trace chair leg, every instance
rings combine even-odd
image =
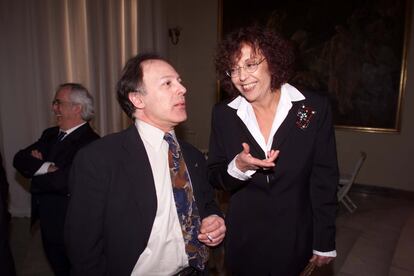
[[[346,200],[347,200],[354,210],[355,208],[356,210],[357,206],[351,199],[348,195],[345,195]]]
[[[349,212],[352,213],[357,209],[357,208],[356,204],[352,201],[348,195],[345,195],[341,201]]]
[[[352,209],[344,199],[340,201],[342,202],[342,203],[351,214],[353,211]]]

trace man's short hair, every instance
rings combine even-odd
[[[136,92],[145,94],[145,89],[143,85],[143,72],[142,65],[144,61],[151,60],[160,60],[164,61],[168,63],[168,61],[156,53],[142,53],[128,60],[123,69],[119,80],[116,87],[117,91],[117,98],[120,105],[123,110],[129,118],[133,118],[133,113],[134,115],[136,109],[132,102],[129,99],[129,93]]]
[[[81,105],[81,116],[84,121],[89,121],[93,119],[94,115],[94,111],[93,98],[88,91],[82,84],[76,83],[66,83],[59,85],[56,91],[57,92],[63,89],[69,88],[71,92],[70,91],[69,98],[72,103],[73,103]]]

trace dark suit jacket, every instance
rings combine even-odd
[[[1,186],[0,195],[0,275],[7,276],[12,276],[16,275],[15,270],[14,261],[11,252],[9,242],[9,217],[7,200],[8,196],[8,184],[6,174],[2,164],[2,158],[0,153],[0,188]]]
[[[17,171],[27,178],[32,178],[30,192],[34,195],[61,195],[66,196],[68,193],[68,176],[75,155],[80,148],[93,141],[99,138],[99,135],[95,133],[88,123],[86,123],[68,135],[61,141],[57,142],[57,136],[59,132],[59,127],[54,127],[46,129],[38,141],[24,149],[16,153],[13,164]],[[59,169],[54,172],[36,176],[33,175],[45,161],[54,162]],[[44,160],[40,160],[31,156],[31,150],[37,150],[41,152]],[[32,207],[32,219],[37,218],[36,208]]]
[[[72,266],[72,275],[112,275],[117,276],[130,275],[140,255],[146,247],[155,217],[157,206],[157,199],[152,172],[144,145],[135,126],[135,124],[122,132],[110,135],[95,142],[79,152],[75,160],[71,173],[70,179],[71,197],[66,222],[65,236],[68,253]],[[214,200],[214,191],[208,183],[204,157],[201,153],[189,144],[180,142],[184,157],[193,185],[195,198],[201,218],[214,214],[221,214]]]
[[[337,207],[336,193],[338,181],[338,173],[335,140],[330,109],[327,99],[313,94],[302,92],[306,97],[305,101],[294,102],[289,114],[274,136],[272,148],[281,150],[275,168],[270,170],[258,170],[249,181],[238,181],[227,173],[227,165],[242,149],[241,143],[245,142],[250,145],[251,154],[257,158],[264,159],[265,155],[244,124],[237,115],[235,109],[229,107],[226,102],[215,106],[212,117],[212,128],[208,164],[209,180],[213,186],[232,192],[226,222],[227,229],[226,242],[226,259],[231,270],[238,275],[298,275],[301,269],[305,266],[312,254],[312,249],[325,252],[335,250],[335,219]],[[308,127],[302,130],[296,125],[298,109],[303,105],[313,109],[317,112],[311,119]]]
[[[56,141],[59,130],[58,126],[46,129],[38,141],[26,148],[20,151],[15,155],[13,165],[21,174],[27,178],[32,178],[31,193],[36,194],[52,193],[67,194],[67,181],[70,168],[75,155],[80,148],[93,141],[99,138],[99,135],[95,133],[88,123],[86,123],[71,133],[60,142]],[[45,161],[54,162],[59,169],[55,172],[36,176],[33,175],[41,166]],[[42,153],[44,160],[40,160],[31,156],[31,151],[36,149]]]

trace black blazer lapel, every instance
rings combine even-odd
[[[245,142],[249,144],[250,148],[250,153],[257,158],[263,159],[266,158],[264,153],[260,146],[254,138],[250,132],[247,127],[237,114],[237,110],[234,109],[230,107],[229,107],[232,111],[232,113],[235,118],[234,121],[238,123],[238,127],[236,128],[240,130],[240,132],[242,141],[240,142]],[[240,151],[242,151],[242,148],[240,143]],[[230,135],[232,135],[231,132]]]
[[[201,172],[201,166],[205,166],[205,163],[200,163],[206,161],[204,160],[199,160],[197,157],[196,152],[192,151],[190,147],[185,144],[181,142],[179,142],[180,146],[187,169],[192,183],[195,189],[197,188],[196,186],[201,183],[201,182],[206,180],[206,175],[202,175]]]
[[[48,153],[47,160],[50,161],[55,161],[55,157],[60,155],[63,152],[67,152],[72,151],[71,146],[71,144],[76,143],[81,139],[84,133],[89,131],[92,132],[94,131],[91,128],[88,123],[86,123],[69,134],[62,140],[61,141],[57,141],[58,136],[59,132],[59,128],[56,128],[56,133],[54,133],[54,137],[53,142],[51,145],[49,155]]]
[[[281,125],[275,134],[273,138],[272,149],[276,149],[275,150],[279,149],[285,140],[289,135],[289,134],[292,129],[292,127],[296,125],[297,115],[298,110],[302,103],[302,101],[297,101],[299,102],[294,102],[292,103],[293,105],[288,114],[286,118]]]
[[[149,235],[156,214],[157,206],[157,200],[153,175],[149,160],[144,145],[134,124],[124,131],[124,138],[122,146],[125,152],[122,166],[125,173],[125,176],[132,187],[133,195],[130,195],[135,199],[140,211],[143,221],[143,225],[148,226],[147,230]]]
[[[88,123],[85,123],[85,124],[81,126],[74,131],[69,134],[62,140],[57,142],[57,144],[67,144],[76,141],[80,139],[84,133],[89,132],[94,132]],[[58,134],[57,132],[56,137]]]
[[[216,214],[220,215],[222,213],[219,209],[214,200],[215,196],[214,191],[207,181],[206,161],[202,153],[189,144],[184,142],[179,142],[187,168],[193,189],[196,204],[198,208],[199,214],[201,219],[211,214]]]
[[[248,143],[250,147],[250,153],[257,158],[264,159],[265,157],[266,159],[265,154],[260,146],[254,138],[250,132],[247,128],[245,124],[238,118],[238,121],[241,126],[240,127],[241,131],[243,132],[243,136],[248,140],[246,141],[242,141]],[[242,149],[241,147],[240,152]]]

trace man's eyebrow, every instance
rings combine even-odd
[[[160,79],[171,79],[171,78],[175,79],[179,79],[182,77],[178,75],[163,75],[165,76],[161,76]]]

